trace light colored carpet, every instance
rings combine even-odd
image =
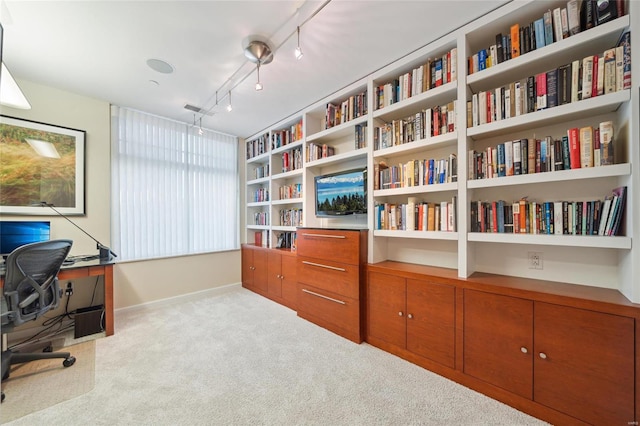
[[[95,384],[95,341],[88,341],[59,350],[69,352],[76,357],[76,362],[73,366],[66,368],[62,365],[63,359],[42,360],[13,366],[9,378],[3,382],[3,390],[6,396],[5,402],[2,403],[0,411],[0,422],[4,423],[21,417],[33,412],[45,409],[61,402],[74,398],[91,390]]]
[[[116,335],[96,341],[96,385],[93,391],[14,421],[12,425],[236,425],[536,425],[545,423],[367,344],[358,345],[297,317],[295,312],[241,288],[237,287],[218,296],[140,311],[123,312],[116,315]]]

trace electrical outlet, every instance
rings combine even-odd
[[[543,253],[541,252],[528,252],[528,261],[529,269],[535,269],[542,270],[543,268]]]
[[[73,284],[72,282],[68,282],[67,285],[65,292],[65,295],[69,296],[73,295]]]

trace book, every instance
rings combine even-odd
[[[630,32],[626,31],[620,38],[618,43],[618,47],[622,47],[622,69],[623,67],[622,76],[622,82],[621,89],[627,89],[631,88],[631,39]],[[620,0],[616,3],[622,3]]]
[[[561,19],[562,33],[562,37],[563,39],[569,37],[570,33],[569,31],[568,20],[568,14],[567,9],[566,7],[561,9]]]
[[[603,55],[603,93],[605,94],[612,93],[616,91],[616,55],[615,57],[616,50],[613,48],[605,51]]]
[[[594,167],[593,158],[593,128],[590,126],[586,126],[581,128],[580,129],[580,162],[582,168],[590,167]]]
[[[604,94],[604,60],[603,55],[594,55],[594,69],[596,64],[595,58],[597,58],[597,71],[594,72],[596,81],[595,87],[596,89],[596,95],[599,96]]]
[[[558,68],[553,70],[547,71],[546,76],[546,85],[547,107],[550,108],[558,106]]]
[[[544,17],[538,19],[534,21],[535,35],[535,48],[538,49],[546,45],[545,28],[545,22]]]
[[[512,144],[513,150],[513,174],[518,175],[522,174],[522,157],[521,140],[514,140]]]
[[[606,121],[599,124],[599,133],[601,157],[601,165],[610,165],[614,164],[614,136],[613,121]]]
[[[536,93],[535,110],[541,110],[547,108],[547,73],[540,73],[535,76],[535,89]]]
[[[558,7],[554,9],[552,13],[553,23],[553,29],[554,41],[559,41],[563,39],[562,21],[561,12],[561,8]]]
[[[576,169],[581,168],[581,156],[580,143],[579,128],[570,128],[568,131],[570,162],[571,169]]]
[[[503,38],[501,33],[499,33],[495,36],[496,46],[496,53],[497,63],[501,63],[505,60],[504,56],[503,43]]]
[[[544,31],[545,45],[551,45],[554,41],[554,34],[553,21],[552,12],[550,9],[543,13],[543,23]]]
[[[613,190],[614,196],[618,196],[618,201],[616,205],[616,212],[610,231],[608,235],[614,236],[619,235],[619,233],[625,206],[627,187],[623,186],[617,188]]]
[[[530,138],[526,140],[527,142],[527,170],[528,174],[536,173],[536,139]]]
[[[600,166],[602,165],[601,156],[602,152],[601,150],[600,131],[599,127],[595,127],[593,133],[593,139],[594,161],[594,167]]]
[[[514,160],[513,145],[513,141],[505,141],[504,144],[505,168],[506,176],[514,176]]]
[[[580,66],[581,62],[578,60],[574,60],[571,64],[571,102],[577,102],[580,98],[579,94],[580,82]]]
[[[620,1],[610,0],[608,1],[598,1],[596,7],[594,7],[594,25],[600,25],[610,21],[618,17],[617,3]]]
[[[581,32],[580,17],[579,8],[579,4],[578,0],[569,0],[567,3],[567,13],[568,17],[569,31],[570,35],[575,35]]]
[[[580,8],[580,23],[582,30],[586,30],[592,28],[596,25],[595,18],[594,1],[590,0],[582,0]]]
[[[593,71],[593,56],[588,56],[582,59],[582,95],[581,99],[589,99],[592,95]]]
[[[515,24],[510,27],[511,47],[511,58],[515,58],[520,56],[520,28],[519,24]]]
[[[557,70],[557,105],[563,105],[571,102],[571,64],[567,64],[560,66]]]

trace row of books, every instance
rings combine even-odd
[[[367,124],[365,123],[363,124],[359,124],[355,126],[355,133],[354,137],[355,141],[355,150],[363,148],[367,146],[366,142],[367,138]]]
[[[367,91],[365,90],[364,92],[350,96],[339,104],[328,103],[326,107],[325,124],[325,129],[329,129],[337,125],[345,123],[368,113],[367,104]]]
[[[289,172],[289,171],[302,169],[303,165],[302,152],[302,147],[298,147],[286,152],[282,153],[282,173]]]
[[[246,142],[246,159],[250,159],[252,158],[268,152],[269,146],[269,136],[267,132],[257,138]]]
[[[383,161],[374,164],[374,190],[383,189],[388,189],[457,182],[457,159],[456,155],[452,153],[448,158],[440,159],[434,159],[412,160],[397,165],[389,166]]]
[[[254,232],[254,244],[257,246],[267,247],[268,245],[269,237],[269,233],[268,229],[263,231],[258,231]]]
[[[257,188],[253,193],[253,202],[262,202],[269,201],[269,190],[266,188]]]
[[[569,0],[566,7],[559,7],[547,10],[542,16],[525,25],[513,24],[506,33],[500,33],[495,36],[495,44],[481,50],[468,57],[468,74],[472,74],[511,59],[559,41],[596,26],[607,22],[625,14],[623,0],[598,1],[584,0],[586,1]]]
[[[522,115],[630,88],[630,43],[607,50],[602,54],[589,56],[546,72],[539,73],[498,88],[473,94],[471,101],[467,101],[467,120],[469,128]]]
[[[470,180],[565,170],[610,165],[614,164],[614,130],[612,121],[600,122],[598,127],[586,126],[579,128],[571,128],[560,138],[554,138],[550,136],[540,139],[532,138],[526,138],[502,142],[493,147],[488,147],[482,151],[470,150],[468,156],[468,175]]]
[[[374,149],[377,150],[412,142],[435,136],[456,131],[456,106],[457,102],[455,100],[444,105],[438,106],[420,111],[411,116],[401,119],[396,120],[374,128]]]
[[[279,211],[280,226],[303,226],[303,210],[296,208],[294,209],[284,209]]]
[[[457,48],[454,47],[441,56],[434,59],[428,59],[426,63],[420,66],[400,75],[391,82],[375,86],[374,103],[377,110],[417,95],[444,84],[457,80]]]
[[[255,212],[254,215],[254,224],[257,225],[269,225],[269,213],[267,212]]]
[[[262,165],[255,168],[254,175],[254,179],[258,179],[270,176],[270,167],[268,163]]]
[[[297,199],[302,198],[303,194],[302,187],[302,183],[293,183],[289,185],[284,185],[279,188],[279,200],[292,199]]]
[[[296,123],[292,125],[287,129],[275,130],[271,131],[271,150],[276,149],[302,139],[303,133],[302,119]]]
[[[326,144],[319,145],[312,143],[307,144],[306,157],[306,162],[317,160],[322,158],[326,158],[335,155],[335,148]]]
[[[286,248],[290,249],[295,252],[297,244],[297,232],[292,232],[287,231],[285,232],[278,233],[278,237],[275,248]]]
[[[613,190],[611,194],[602,200],[538,202],[523,199],[510,203],[501,200],[492,202],[472,201],[470,206],[471,222],[471,232],[536,234],[616,236],[620,233],[626,198],[626,187],[620,187]]]
[[[439,231],[446,232],[456,232],[457,228],[457,197],[453,196],[451,201],[443,201],[439,203],[417,201],[416,197],[409,197],[407,204],[384,203],[376,204],[374,211],[374,229],[381,230]]]

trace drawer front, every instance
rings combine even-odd
[[[321,289],[347,297],[359,300],[359,266],[320,259],[308,257],[299,257],[297,271],[298,282],[303,283]]]
[[[312,229],[299,229],[297,233],[297,238],[298,242],[297,251],[299,256],[310,257],[329,260],[351,264],[359,264],[360,236],[360,232],[355,231]]]
[[[297,301],[298,315],[314,323],[346,338],[359,343],[362,341],[360,330],[360,316],[359,301],[300,283],[298,285],[298,296]]]

